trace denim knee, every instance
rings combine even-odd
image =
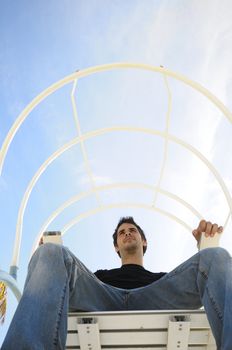
[[[57,258],[62,257],[63,260],[63,250],[65,250],[66,249],[62,246],[57,244],[51,243],[45,243],[47,244],[43,244],[37,248],[37,249],[34,253],[29,264],[30,265],[37,260],[42,259],[45,261],[48,259],[50,260],[48,261],[52,261],[53,259],[57,261]]]
[[[206,248],[199,252],[200,256],[200,259],[202,263],[208,265],[208,266],[213,264],[217,266],[217,268],[220,268],[226,265],[224,264],[231,260],[231,257],[227,250],[223,248],[219,247],[215,247],[213,248]]]
[[[61,246],[57,244],[53,243],[47,243],[40,245],[38,249],[36,250],[40,253],[45,254],[52,254],[56,253],[61,250]]]
[[[219,257],[226,258],[230,257],[230,255],[226,249],[219,247],[215,247],[211,248],[207,248],[200,251],[199,253],[203,256],[211,257],[211,258],[215,257]]]

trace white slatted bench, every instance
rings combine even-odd
[[[70,313],[68,319],[68,329],[66,349],[97,350],[104,349],[108,350],[112,349],[123,350],[127,349],[134,350],[142,349],[151,350],[216,350],[215,341],[204,310],[173,310],[171,311],[143,311],[101,312]]]

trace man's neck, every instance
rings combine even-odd
[[[128,255],[124,257],[121,257],[122,265],[130,264],[134,264],[138,265],[143,266],[143,255],[142,257],[140,256]]]

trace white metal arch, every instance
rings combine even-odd
[[[166,137],[164,141],[164,148],[162,166],[161,165],[160,175],[157,184],[157,188],[155,192],[154,193],[153,205],[155,206],[158,195],[158,190],[160,187],[164,173],[167,159],[168,153],[168,138]],[[171,111],[172,103],[172,96],[171,91],[169,87],[168,81],[166,75],[164,75],[164,81],[167,92],[168,99],[168,103],[166,117],[166,119],[165,132],[167,136],[169,132],[170,120]]]
[[[104,211],[109,209],[122,208],[141,208],[152,211],[161,213],[185,227],[188,231],[192,231],[191,227],[188,225],[183,221],[174,215],[164,210],[148,205],[141,203],[113,203],[115,204],[104,205],[100,207],[96,207],[95,209],[87,211],[79,215],[64,226],[61,230],[61,231],[63,235],[70,229],[80,221],[83,219]]]
[[[12,262],[12,266],[18,266],[18,261],[22,234],[23,218],[26,206],[30,196],[32,190],[39,178],[46,169],[56,158],[69,149],[75,145],[79,144],[83,140],[87,140],[93,137],[102,135],[109,132],[122,131],[137,132],[141,132],[166,138],[182,146],[191,152],[201,160],[209,169],[213,174],[217,180],[223,191],[227,201],[229,208],[231,214],[232,212],[232,199],[229,191],[226,185],[218,172],[212,164],[195,148],[184,141],[170,134],[156,130],[153,130],[145,128],[139,128],[131,126],[116,126],[118,127],[105,128],[89,132],[79,137],[73,139],[51,155],[41,166],[36,173],[32,179],[24,194],[24,196],[20,206],[17,223],[16,231],[16,235]]]
[[[6,155],[9,147],[16,133],[30,113],[36,106],[48,96],[60,88],[71,82],[75,80],[95,73],[109,70],[120,69],[140,69],[164,74],[180,81],[190,86],[201,93],[206,97],[226,116],[228,120],[232,123],[232,114],[224,105],[219,99],[208,90],[196,82],[193,81],[184,76],[169,70],[162,67],[155,67],[150,65],[137,63],[115,63],[109,64],[101,65],[81,70],[65,77],[65,78],[53,84],[43,91],[32,100],[26,107],[19,116],[9,131],[3,143],[0,153],[0,175],[1,175]]]
[[[120,189],[124,188],[126,189],[130,188],[135,189],[142,189],[147,190],[153,192],[156,190],[160,193],[180,203],[190,210],[200,221],[203,217],[193,206],[179,197],[170,192],[154,186],[149,185],[141,183],[114,183],[114,184],[98,186],[93,190],[86,191],[72,197],[68,200],[63,203],[54,211],[52,213],[46,220],[42,225],[33,245],[32,254],[37,247],[38,243],[43,233],[43,232],[47,230],[49,226],[54,220],[57,217],[66,209],[73,204],[79,201],[84,198],[88,197],[94,194],[95,191],[101,191],[115,189]]]
[[[82,133],[79,119],[75,97],[77,86],[77,79],[75,79],[73,83],[71,94],[71,100],[73,112],[74,120],[79,137]],[[167,91],[168,102],[167,105],[166,120],[165,131],[167,135],[169,131],[170,121],[170,117],[172,105],[172,95],[171,91],[169,87],[167,76],[164,74],[162,74],[164,79],[164,84]],[[169,139],[165,138],[164,146],[163,159],[159,179],[156,187],[154,193],[153,205],[155,206],[158,195],[158,190],[160,186],[164,172],[168,153],[168,140]],[[81,149],[85,167],[88,177],[93,189],[96,187],[93,174],[91,170],[91,167],[89,162],[87,153],[84,141],[81,141],[80,144]],[[101,206],[100,198],[97,191],[94,192],[98,205]]]
[[[74,82],[71,94],[71,100],[73,111],[74,121],[76,125],[77,133],[78,131],[78,136],[80,136],[82,135],[80,123],[78,116],[77,108],[75,98],[75,93],[77,84],[77,80],[74,80]],[[95,184],[93,176],[89,162],[87,152],[84,144],[84,140],[81,140],[80,145],[83,158],[84,162],[84,166],[86,170],[86,172],[88,176],[93,189],[95,188]],[[95,196],[98,204],[100,207],[101,203],[100,198],[97,191],[94,191]]]

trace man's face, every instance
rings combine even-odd
[[[123,252],[132,253],[139,249],[143,252],[143,246],[147,246],[147,241],[143,240],[138,230],[135,225],[128,223],[124,223],[118,228],[117,235],[117,245],[115,246],[115,250],[120,253],[121,257]]]

